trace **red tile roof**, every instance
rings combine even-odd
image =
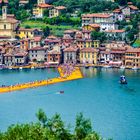
[[[100,28],[100,25],[98,24],[89,24],[91,27],[96,28]]]
[[[38,36],[31,39],[31,40],[35,42],[40,42],[42,38],[41,36]]]
[[[137,7],[133,5],[129,5],[129,8],[133,10],[138,10],[138,8]]]
[[[58,7],[54,7],[58,10],[63,10],[67,8],[64,6],[56,6]]]
[[[17,53],[13,56],[17,56],[22,57],[27,56],[28,53],[26,52],[20,53],[22,52],[18,53]]]
[[[126,53],[140,53],[140,48],[131,48],[127,50],[126,49]]]
[[[8,3],[8,0],[0,0],[0,3],[5,2],[3,3]]]
[[[54,7],[52,5],[41,3],[43,4],[39,4],[38,7],[43,8],[49,8]]]
[[[124,30],[109,30],[105,32],[114,33],[122,33],[126,31]]]
[[[93,17],[102,18],[108,18],[112,16],[113,15],[108,14],[98,13],[95,13],[91,14],[86,14],[82,15],[82,18],[95,18]]]
[[[35,47],[28,50],[30,51],[36,51],[45,50],[45,48],[39,46],[37,47]]]
[[[49,51],[48,54],[61,54],[61,53],[55,50],[51,51]]]
[[[76,52],[78,49],[76,47],[70,46],[72,47],[65,48],[64,51],[65,52]]]

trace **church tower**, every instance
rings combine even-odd
[[[38,0],[38,5],[41,4],[45,4],[45,0]]]
[[[2,6],[2,19],[6,19],[7,17],[7,6]]]

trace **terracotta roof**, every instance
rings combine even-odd
[[[1,0],[0,1],[1,4],[2,2],[3,1],[4,3],[8,3],[8,0]]]
[[[126,31],[124,30],[109,30],[105,32],[114,33],[122,33]]]
[[[133,3],[131,2],[126,3],[129,5],[133,5]]]
[[[102,18],[108,18],[112,16],[113,15],[108,14],[98,13],[95,13],[91,14],[86,14],[82,15],[82,18],[95,18],[93,17]]]
[[[55,50],[51,51],[49,51],[48,54],[61,54],[61,53]]]
[[[19,21],[14,18],[7,18],[7,19],[9,22],[15,24],[13,23],[18,23]]]
[[[108,51],[100,51],[101,54],[110,54],[110,52]]]
[[[28,50],[30,51],[36,51],[45,50],[45,48],[39,46],[37,47],[35,47]]]
[[[19,31],[32,31],[37,30],[42,31],[40,29],[36,28],[19,28]]]
[[[99,51],[94,48],[83,48],[79,51],[82,52],[89,52],[87,53],[93,52],[97,52]]]
[[[38,7],[45,8],[49,8],[54,7],[52,5],[41,3],[43,4],[39,4]]]
[[[4,54],[4,57],[13,57],[14,55],[10,53],[6,53],[8,54]]]
[[[74,33],[78,30],[65,30],[64,33]]]
[[[26,4],[30,2],[27,0],[20,0],[19,3],[22,4]]]
[[[58,10],[63,10],[67,8],[64,6],[56,6],[58,7],[54,7]]]
[[[47,40],[47,38],[50,39],[56,39],[58,37],[51,35],[46,38]]]
[[[91,27],[96,28],[100,28],[100,25],[98,24],[89,24]]]
[[[113,54],[115,53],[116,54],[122,54],[126,52],[121,50],[120,51],[118,50],[113,50],[109,52]]]
[[[31,39],[31,40],[35,42],[40,42],[42,38],[41,36],[38,36]]]
[[[21,53],[22,52],[14,54],[14,56],[18,56],[23,57],[27,55],[29,53],[25,52]]]
[[[138,10],[138,8],[137,7],[133,5],[129,5],[129,8],[133,10]]]
[[[140,53],[140,48],[131,48],[127,50],[126,49],[126,53]]]
[[[75,47],[71,46],[69,47],[64,49],[64,52],[76,52],[78,49]]]

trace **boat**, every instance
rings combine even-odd
[[[127,84],[127,81],[124,75],[123,75],[121,76],[120,77],[120,82],[119,80],[120,84]]]
[[[64,94],[64,91],[60,91],[60,94]]]
[[[134,70],[138,70],[138,67],[135,66],[131,69]]]
[[[112,67],[108,65],[106,65],[102,67],[106,68],[110,68]]]
[[[24,68],[20,67],[18,68],[21,70]]]
[[[34,66],[32,66],[31,69],[34,69]]]
[[[123,66],[120,66],[120,69],[125,69],[125,66],[121,65]]]
[[[13,68],[11,67],[7,68],[11,70]]]

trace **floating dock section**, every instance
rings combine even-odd
[[[37,81],[26,83],[14,85],[8,86],[0,87],[0,93],[2,93],[14,91],[21,90],[29,88],[33,88],[47,85],[55,84],[57,83],[69,81],[83,78],[83,76],[81,72],[80,68],[76,67],[74,69],[71,73],[70,75],[65,76],[65,75],[62,68],[60,67],[58,67],[58,71],[60,75],[60,77],[49,79],[45,80]]]

